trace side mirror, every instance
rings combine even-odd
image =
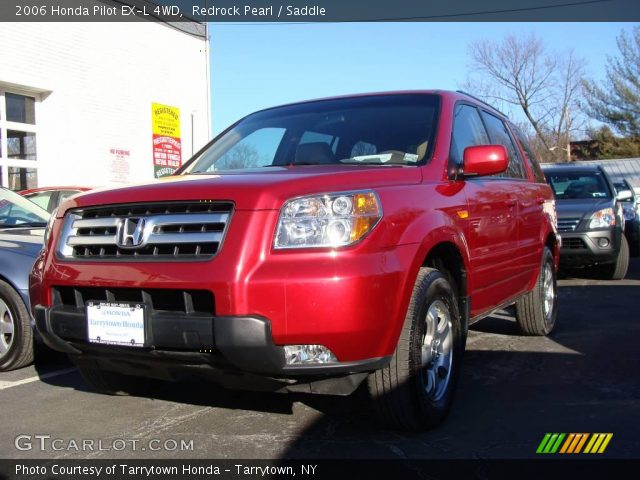
[[[504,172],[507,168],[508,164],[508,155],[504,146],[500,145],[479,145],[467,147],[464,151],[463,156],[463,171],[465,177],[484,176],[492,175]]]
[[[631,191],[627,189],[623,190],[621,190],[617,193],[616,198],[619,201],[623,201],[628,200],[633,198],[633,195]]]

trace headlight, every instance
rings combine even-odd
[[[275,249],[319,247],[336,247],[349,245],[358,241],[374,228],[382,216],[382,211],[377,195],[372,191],[357,191],[359,192],[337,193],[301,197],[286,202],[281,210],[274,245]]]
[[[44,247],[48,246],[48,241],[50,237],[51,231],[56,217],[57,211],[57,207],[51,214],[44,232]]]
[[[616,218],[614,212],[612,208],[607,208],[597,211],[591,216],[591,220],[589,226],[590,229],[606,228],[612,226],[616,225]]]

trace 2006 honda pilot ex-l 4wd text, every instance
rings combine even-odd
[[[429,428],[444,418],[451,405],[470,323],[515,302],[518,323],[526,335],[548,335],[556,320],[556,273],[559,245],[552,192],[521,133],[500,113],[465,93],[422,91],[363,95],[305,102],[264,110],[244,118],[218,136],[172,177],[146,184],[82,194],[63,203],[48,228],[44,248],[31,274],[30,295],[37,328],[47,345],[70,355],[87,381],[100,391],[114,394],[140,385],[136,377],[175,379],[186,373],[205,375],[228,387],[349,395],[366,379],[376,412],[388,426],[411,429]]]

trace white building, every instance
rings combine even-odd
[[[174,24],[144,21],[121,23],[0,23],[0,158],[1,184],[14,190],[55,185],[103,186],[154,179],[154,157],[177,158],[176,146],[181,145],[182,163],[208,141],[210,135],[209,60],[205,25],[193,22]],[[162,114],[170,113],[174,135],[180,143],[172,140],[173,156],[163,153],[161,140],[154,142],[152,131],[152,104],[162,104],[155,112],[162,124]],[[175,115],[179,110],[179,126]]]

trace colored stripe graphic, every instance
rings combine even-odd
[[[578,444],[576,445],[574,453],[580,453],[589,436],[589,434],[588,433],[584,433],[583,432],[582,437]]]
[[[563,454],[567,453],[567,451],[569,447],[573,441],[576,436],[576,434],[574,433],[570,433],[562,447],[559,453]]]
[[[603,454],[614,435],[611,433],[571,433],[567,434],[563,433],[546,433],[543,438],[538,447],[535,453],[542,454],[553,454],[557,453],[564,454],[578,454],[582,453],[589,454]]]
[[[586,447],[584,451],[584,453],[590,453],[592,448],[596,441],[598,437],[598,435],[597,434],[593,434]]]
[[[538,447],[536,451],[537,454],[543,453],[543,451],[548,441],[551,436],[551,433],[546,433]]]
[[[536,453],[552,454],[556,453],[566,435],[565,433],[546,433],[538,447]]]
[[[604,452],[607,447],[609,443],[612,438],[613,434],[611,433],[607,433],[605,439],[602,444],[598,452],[596,452],[600,454],[604,453]]]
[[[594,433],[585,450],[584,453],[588,453],[592,454],[599,453],[603,453],[608,445],[613,435],[612,433]]]

